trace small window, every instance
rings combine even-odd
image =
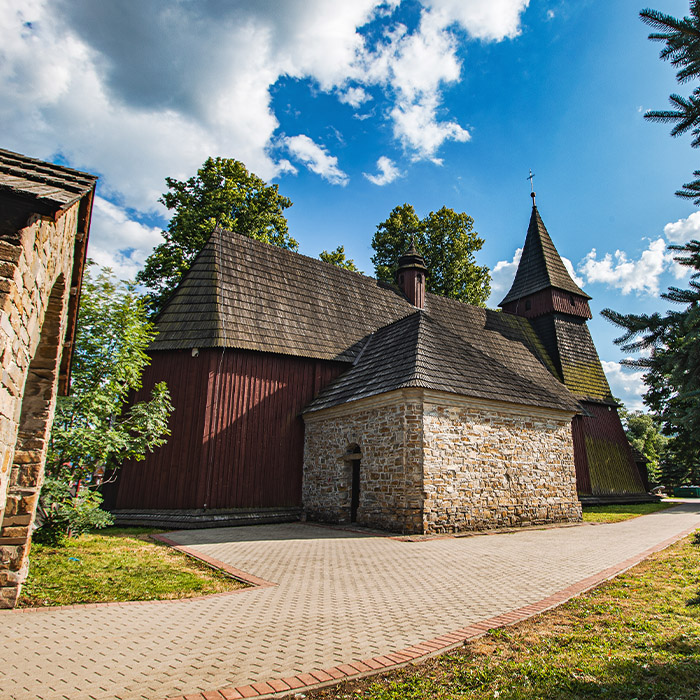
[[[419,273],[417,277],[419,283],[421,283],[423,281],[422,274]]]
[[[531,309],[531,300],[527,299],[525,303],[525,307],[526,311],[532,310]]]
[[[569,298],[571,306],[575,306],[575,300],[573,296],[570,296]]]

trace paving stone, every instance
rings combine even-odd
[[[407,542],[345,530],[300,523],[176,532],[169,535],[174,541],[277,585],[191,600],[43,609],[31,612],[0,610],[0,620],[7,642],[0,650],[0,697],[9,700],[66,697],[70,700],[161,699],[220,691],[224,698],[242,697],[240,690],[288,687],[295,690],[322,677],[378,668],[409,658],[419,650],[429,653],[489,627],[492,617],[507,622],[542,609],[541,602],[572,586],[568,595],[581,589],[575,585],[631,559],[692,527],[700,527],[700,504],[690,504],[621,523],[523,531],[511,533]]]

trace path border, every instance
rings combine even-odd
[[[649,557],[686,537],[699,529],[696,524],[638,554],[579,581],[549,596],[530,604],[458,629],[454,631],[384,655],[337,665],[331,668],[314,670],[289,677],[199,693],[176,696],[168,696],[166,700],[241,700],[247,698],[283,698],[294,692],[299,692],[336,684],[341,681],[352,680],[394,669],[441,654],[461,646],[466,642],[484,635],[491,630],[515,624],[555,607],[621,574]]]

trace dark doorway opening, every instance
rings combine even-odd
[[[347,451],[347,458],[350,462],[351,470],[351,488],[350,511],[350,522],[357,522],[357,517],[360,500],[360,480],[361,458],[360,447],[356,444],[350,446]]]
[[[352,460],[352,479],[351,502],[351,522],[357,522],[357,513],[359,505],[360,487],[360,471],[361,459]]]

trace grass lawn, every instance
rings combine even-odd
[[[663,510],[678,505],[678,503],[671,503],[662,502],[658,503],[650,503],[618,505],[583,506],[583,522],[617,522]]]
[[[67,540],[63,546],[55,547],[33,543],[30,554],[30,572],[21,594],[19,607],[37,607],[82,603],[183,598],[238,589],[246,585],[207,565],[150,539],[147,535],[164,531],[145,528],[119,528],[113,527]]]
[[[308,700],[354,699],[359,700],[594,700],[697,700],[700,696],[700,539],[696,534],[653,556],[630,571],[556,609],[511,627],[493,631],[452,653],[382,675],[306,693]]]

